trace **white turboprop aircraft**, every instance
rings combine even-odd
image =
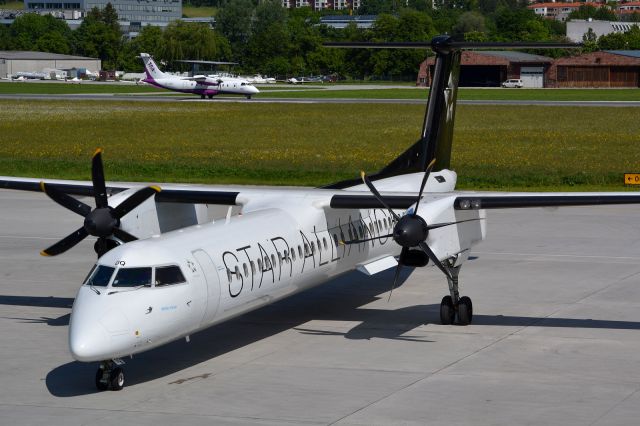
[[[99,258],[79,290],[72,309],[69,330],[69,345],[72,356],[82,362],[100,362],[94,381],[99,389],[121,390],[125,382],[121,358],[151,349],[194,333],[322,283],[354,269],[369,275],[395,267],[394,287],[402,266],[421,267],[431,264],[442,271],[449,286],[440,304],[441,323],[466,325],[473,321],[472,300],[459,294],[458,275],[474,244],[485,238],[485,209],[640,203],[640,195],[633,193],[480,193],[455,191],[456,173],[448,169],[451,150],[461,49],[505,46],[488,43],[455,43],[446,35],[426,43],[394,44],[390,46],[430,48],[436,52],[435,69],[422,134],[415,144],[373,176],[340,182],[316,189],[232,189],[174,185],[138,187],[105,184],[100,149],[93,157],[91,182],[59,181],[41,182],[35,179],[0,177],[0,188],[42,191],[59,204],[85,218],[81,228],[41,253],[50,256],[62,253],[89,235],[97,237],[95,245]],[[95,197],[95,209],[68,194]],[[540,48],[545,45],[530,43],[518,47]]]
[[[243,95],[250,100],[252,96],[259,93],[258,89],[245,79],[225,77],[211,77],[203,75],[199,75],[191,77],[179,77],[164,73],[160,70],[149,54],[141,52],[140,56],[144,64],[147,77],[141,81],[162,88],[178,92],[198,94],[204,100],[206,96],[210,99],[214,96],[220,94],[234,94]]]

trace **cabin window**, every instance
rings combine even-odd
[[[245,277],[246,279],[248,276],[248,267],[246,263],[243,263],[243,269]]]
[[[294,247],[291,251],[291,256],[293,261],[297,260],[296,259],[296,252]]]
[[[257,262],[258,262],[258,267],[260,271],[261,271],[265,270],[263,268],[262,260],[260,257]]]
[[[160,286],[183,283],[186,281],[179,267],[175,265],[172,266],[156,267],[155,272],[155,285]]]
[[[308,256],[309,254],[309,246],[306,242],[304,245],[304,248],[305,256]]]
[[[315,246],[314,242],[311,242],[311,253],[314,254],[315,252]]]
[[[107,286],[115,270],[115,268],[102,265],[97,265],[97,268],[94,264],[94,266],[88,277],[85,281],[85,284],[92,286],[96,286],[105,287]]]
[[[302,250],[300,245],[298,245],[298,254],[301,259],[303,257]]]
[[[256,271],[255,266],[255,264],[253,260],[252,261],[251,259],[250,264],[252,275],[255,275]]]
[[[275,266],[276,262],[275,257],[272,253],[271,257],[272,267]]]
[[[120,268],[117,273],[111,287],[128,287],[151,286],[152,268],[150,267],[144,267],[142,268]]]
[[[326,240],[327,239],[323,237],[323,245],[325,250],[329,249],[328,248],[328,245]]]
[[[337,234],[333,234],[334,244],[337,248],[339,243],[338,241],[338,237]]]
[[[236,278],[240,279],[241,277],[240,270],[238,266],[236,265],[235,267],[235,271],[234,271]]]
[[[228,282],[231,283],[232,279],[232,273],[230,269],[227,269],[227,274]]]

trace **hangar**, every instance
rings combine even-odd
[[[522,79],[525,87],[544,87],[544,74],[554,60],[544,56],[512,51],[463,51],[461,60],[460,87],[499,87],[502,82],[508,79]],[[418,76],[417,85],[422,86],[430,86],[435,57],[430,57],[421,64]]]
[[[640,87],[640,51],[626,50],[610,50],[594,52],[576,56],[557,59],[548,70],[548,87]]]
[[[6,78],[14,75],[18,72],[26,72],[39,73],[46,69],[58,69],[65,70],[75,68],[85,68],[94,72],[101,70],[101,60],[97,58],[93,58],[52,53],[28,51],[0,51],[0,78]]]

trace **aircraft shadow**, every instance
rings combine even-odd
[[[439,324],[439,304],[417,305],[394,310],[382,309],[359,308],[387,295],[393,276],[393,270],[371,277],[366,277],[356,272],[344,276],[319,287],[294,296],[193,335],[190,343],[180,340],[137,355],[126,361],[127,387],[161,378],[287,330],[294,329],[301,333],[323,336],[342,336],[349,339],[373,339],[378,338],[427,343],[434,342],[423,335],[408,335],[410,331],[424,324]],[[491,315],[474,315],[473,325],[508,326],[524,326],[640,330],[640,322]],[[46,378],[46,387],[53,396],[70,397],[97,392],[92,379],[97,368],[97,363],[69,362],[50,371]],[[358,322],[356,326],[345,332],[318,328],[313,329],[300,326],[312,320],[347,321]],[[405,267],[398,284],[404,283],[412,271]]]

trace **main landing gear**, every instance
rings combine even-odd
[[[453,266],[454,261],[447,261],[449,271],[451,271],[452,279],[447,278],[449,287],[450,295],[443,297],[440,306],[440,317],[442,325],[448,325],[456,323],[460,325],[468,325],[472,322],[473,312],[472,300],[468,296],[459,297],[459,291],[458,278],[460,270],[460,266]]]
[[[102,361],[95,375],[95,383],[98,390],[102,391],[109,390],[118,391],[123,388],[125,379],[123,366],[124,364],[123,360],[118,359],[113,360]]]

